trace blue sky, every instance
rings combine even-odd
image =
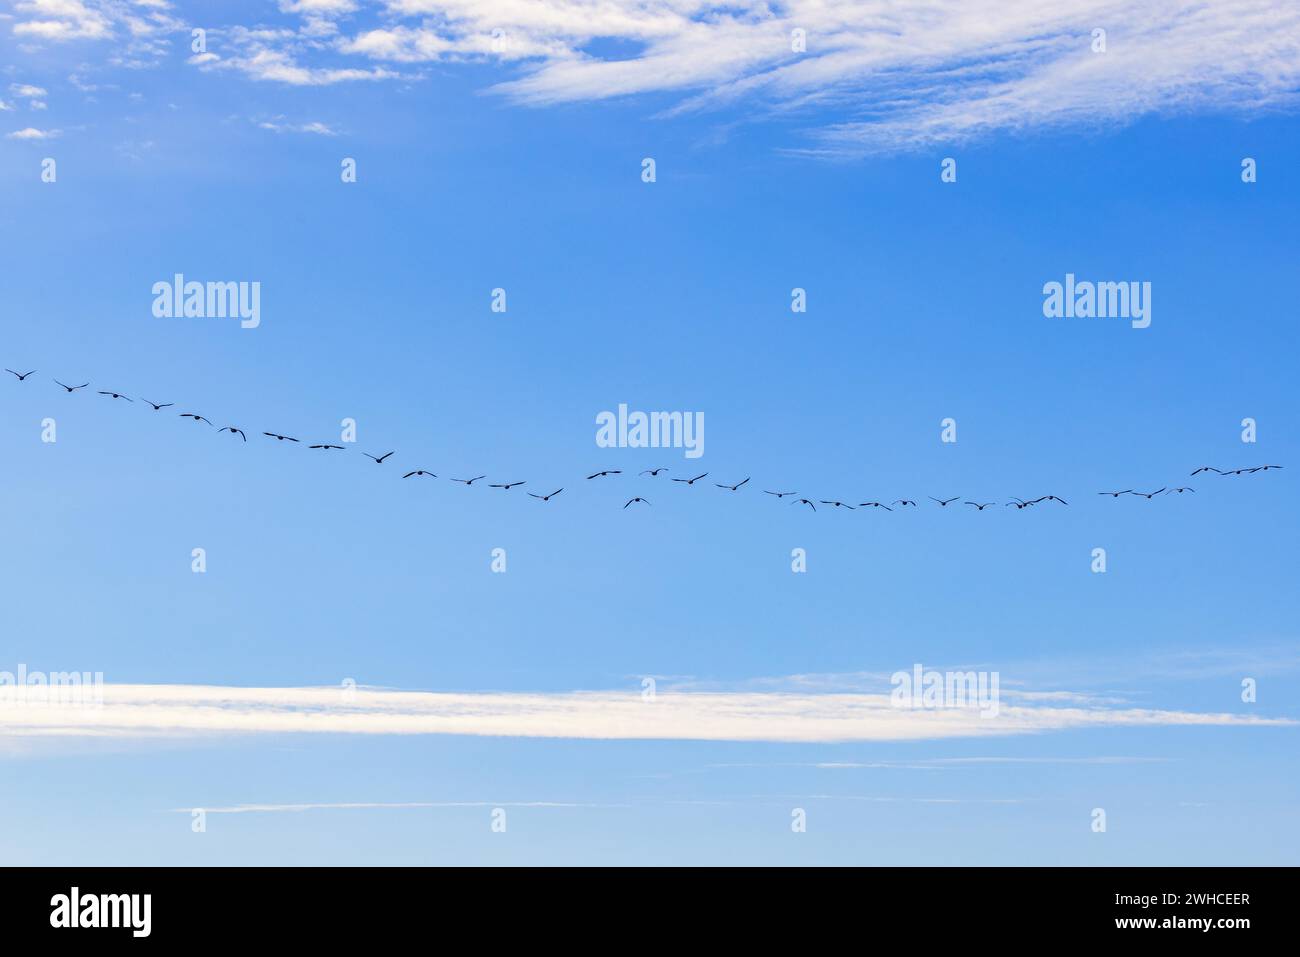
[[[1294,298],[1297,217],[1296,16],[1251,4],[1163,22],[1151,5],[1069,3],[1013,15],[979,5],[938,25],[903,11],[886,31],[872,6],[712,12],[698,5],[543,4],[549,19],[494,4],[232,3],[217,23],[183,4],[15,3],[0,22],[1,366],[37,375],[0,383],[6,509],[0,670],[103,672],[102,709],[0,708],[6,863],[322,863],[1292,864],[1297,861]],[[1000,674],[1000,719],[889,710],[890,674],[914,666]],[[261,323],[154,317],[151,286],[175,275],[261,283]],[[706,453],[597,447],[595,416],[618,407],[703,413]],[[1152,283],[1152,321],[1044,318],[1042,285],[1065,278]],[[918,508],[807,511],[761,489],[846,501],[918,499]],[[343,417],[357,420],[358,442],[328,454],[263,438],[262,430],[336,443]],[[1110,500],[1099,489],[1196,488],[1196,493]],[[249,442],[176,417],[182,410],[246,430]],[[1191,470],[1268,464],[1286,469],[1225,478]],[[1051,493],[1069,500],[1018,511],[1001,503]],[[807,55],[788,55],[788,31],[807,22]],[[207,28],[209,58],[191,51],[192,27]],[[1109,27],[1106,53],[1089,49],[1096,25]],[[209,808],[205,833],[191,831],[191,808]],[[940,182],[942,158],[957,159],[957,183]],[[808,312],[791,313],[792,288],[807,289]],[[806,549],[808,572],[791,573],[791,549]],[[343,158],[356,159],[357,183],[339,181]],[[1258,182],[1242,183],[1242,158],[1257,160]],[[712,486],[753,476],[734,496]],[[514,46],[491,49],[495,22]],[[710,472],[691,488],[667,480]]]

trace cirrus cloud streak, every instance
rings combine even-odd
[[[197,69],[299,87],[423,79],[422,64],[491,62],[511,71],[491,89],[515,101],[538,106],[655,95],[659,115],[730,108],[747,118],[782,115],[808,120],[809,153],[844,154],[920,148],[1008,131],[1063,126],[1106,127],[1154,114],[1229,112],[1247,116],[1295,108],[1300,95],[1300,5],[1261,0],[1020,0],[785,0],[740,0],[722,5],[688,0],[269,0],[253,23],[211,24],[208,49],[188,59]],[[20,0],[11,32],[25,42],[129,41],[135,53],[108,61],[131,64],[172,54],[160,42],[165,35],[188,45],[187,13],[200,23],[213,19],[202,7],[151,0]]]

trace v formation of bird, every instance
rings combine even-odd
[[[834,509],[852,510],[870,508],[892,511],[918,506],[915,500],[903,498],[887,503],[870,501],[851,504],[835,499],[809,499],[794,491],[762,490],[781,501],[790,496],[792,505],[805,506],[816,513],[818,504]],[[1195,493],[1196,489],[1185,486],[1163,486],[1151,492],[1134,489],[1097,492],[1113,499],[1128,495],[1152,501],[1156,496]],[[1220,477],[1238,476],[1281,469],[1280,465],[1267,464],[1226,470],[1204,465],[1190,473],[1192,477],[1213,472]],[[1022,510],[1047,502],[1068,506],[1068,502],[1054,493],[1027,500],[1014,497],[1003,506]],[[982,512],[998,503],[970,501],[955,496],[944,499],[928,496],[931,501],[944,508],[958,502]],[[714,487],[736,494],[751,481],[749,476],[735,483],[715,482]],[[604,469],[585,476],[588,481],[622,475],[622,469]],[[489,488],[507,491],[526,484],[522,479],[488,484]],[[72,386],[54,378],[54,383],[68,395],[90,387],[90,382]],[[438,478],[437,474],[422,467],[403,473],[402,479],[421,477]],[[180,412],[178,416],[214,428],[212,421],[196,412]],[[300,439],[276,432],[262,431],[262,435],[277,441],[300,444]],[[689,478],[672,476],[671,482],[692,486],[709,475],[705,472]],[[330,443],[308,444],[309,449],[327,451],[346,451],[346,446]],[[141,396],[141,400],[156,413],[175,406],[172,402],[159,403]],[[361,453],[380,466],[397,452],[393,450],[378,455],[367,452]],[[561,487],[547,494],[528,492],[528,496],[546,503],[565,490]],[[97,390],[99,394],[114,400],[133,402],[132,398],[113,390]],[[39,370],[21,372],[5,368],[20,384],[25,382]],[[238,436],[247,444],[247,434],[232,424],[216,430]],[[666,466],[643,470],[639,475],[654,478],[670,470]],[[470,478],[450,478],[452,482],[470,486],[488,476],[480,475]],[[625,510],[633,504],[651,505],[650,501],[638,495],[631,498],[621,507]]]

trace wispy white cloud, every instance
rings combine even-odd
[[[111,18],[95,3],[84,3],[79,0],[20,0],[13,6],[21,18],[12,26],[15,36],[53,41],[67,41],[79,39],[103,39],[112,36]]]
[[[19,0],[14,5],[17,16],[12,30],[16,36],[37,38],[56,42],[89,39],[104,39],[116,36],[140,37],[179,27],[179,22],[168,13],[172,5],[165,0]]]
[[[1212,110],[1245,113],[1294,108],[1300,95],[1300,6],[1267,0],[1059,0],[923,0],[902,4],[892,0],[739,0],[721,5],[694,0],[269,0],[257,23],[210,29],[210,48],[188,61],[206,72],[230,71],[260,81],[304,87],[413,78],[411,65],[477,60],[507,65],[514,71],[492,89],[518,102],[539,105],[660,94],[675,98],[663,114],[731,107],[752,115],[814,116],[809,153],[837,154],[955,142],[999,131],[1070,125],[1114,125],[1146,114]],[[19,0],[11,30],[26,41],[117,40],[108,62],[133,67],[157,61],[187,28],[165,0]],[[1096,30],[1105,30],[1105,52],[1095,50]]]
[[[819,742],[888,741],[977,738],[1105,727],[1204,726],[1258,728],[1296,725],[1294,720],[1234,714],[1105,707],[1057,707],[1003,704],[996,717],[983,717],[976,708],[895,709],[886,694],[662,693],[649,702],[638,693],[604,692],[538,693],[439,693],[360,689],[349,692],[331,688],[245,688],[180,685],[104,685],[102,706],[85,707],[57,704],[26,704],[0,695],[0,734],[22,736],[96,736],[109,738],[225,734],[307,733],[409,735],[438,734],[548,738]]]
[[[243,804],[220,807],[202,807],[204,814],[287,813],[296,813],[315,810],[433,809],[468,808],[497,808],[588,809],[622,808],[630,805],[546,801],[504,802],[472,801],[445,801],[441,802],[370,802]],[[172,812],[190,814],[194,808],[173,808]]]
[[[992,765],[1130,765],[1154,763],[1166,763],[1172,759],[1161,757],[1109,756],[1057,757],[975,756],[975,757],[920,758],[908,761],[886,760],[864,762],[846,761],[753,763],[719,763],[707,765],[708,769],[720,769],[792,767],[825,770],[940,770],[969,766]]]
[[[1024,798],[974,798],[970,797],[869,795],[812,793],[808,794],[759,794],[717,799],[682,799],[642,798],[633,803],[602,803],[555,801],[451,801],[429,802],[341,802],[253,803],[216,807],[171,808],[170,813],[191,815],[196,810],[202,810],[204,814],[298,813],[321,810],[401,810],[487,808],[532,809],[621,810],[654,805],[669,806],[706,806],[729,807],[760,804],[787,804],[791,801],[848,801],[882,803],[934,804],[984,804],[1005,805],[1027,803]]]
[[[254,80],[276,82],[294,86],[328,86],[347,82],[387,80],[397,78],[399,74],[385,67],[325,66],[309,66],[300,61],[301,52],[295,49],[297,36],[282,36],[273,31],[250,31],[239,29],[230,34],[235,53],[223,56],[210,51],[191,57],[188,62],[205,71],[236,71]]]
[[[24,45],[24,49],[38,49],[44,45],[96,41],[113,41],[106,61],[111,65],[126,68],[138,68],[153,65],[169,52],[167,38],[183,28],[182,22],[172,14],[168,0],[19,0],[14,4],[15,16],[11,31]]]
[[[143,161],[144,155],[156,147],[156,143],[151,140],[129,140],[118,144],[115,148],[120,155],[137,162]]]
[[[269,131],[281,133],[285,132],[311,134],[333,137],[339,134],[336,130],[324,122],[314,121],[303,123],[288,122],[282,115],[256,122],[258,127]]]
[[[61,130],[56,129],[44,130],[32,127],[28,127],[7,134],[7,139],[36,141],[53,139],[61,135]]]

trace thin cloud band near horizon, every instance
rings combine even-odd
[[[661,692],[648,701],[640,693],[619,691],[439,693],[365,688],[271,688],[194,685],[103,684],[100,704],[26,703],[0,697],[0,738],[182,738],[218,735],[295,734],[445,735],[606,740],[671,740],[818,743],[912,741],[1018,735],[1103,727],[1175,726],[1288,727],[1300,723],[1290,718],[1093,705],[1064,707],[1004,703],[995,717],[982,716],[978,708],[906,709],[892,706],[888,694],[749,692]]]

